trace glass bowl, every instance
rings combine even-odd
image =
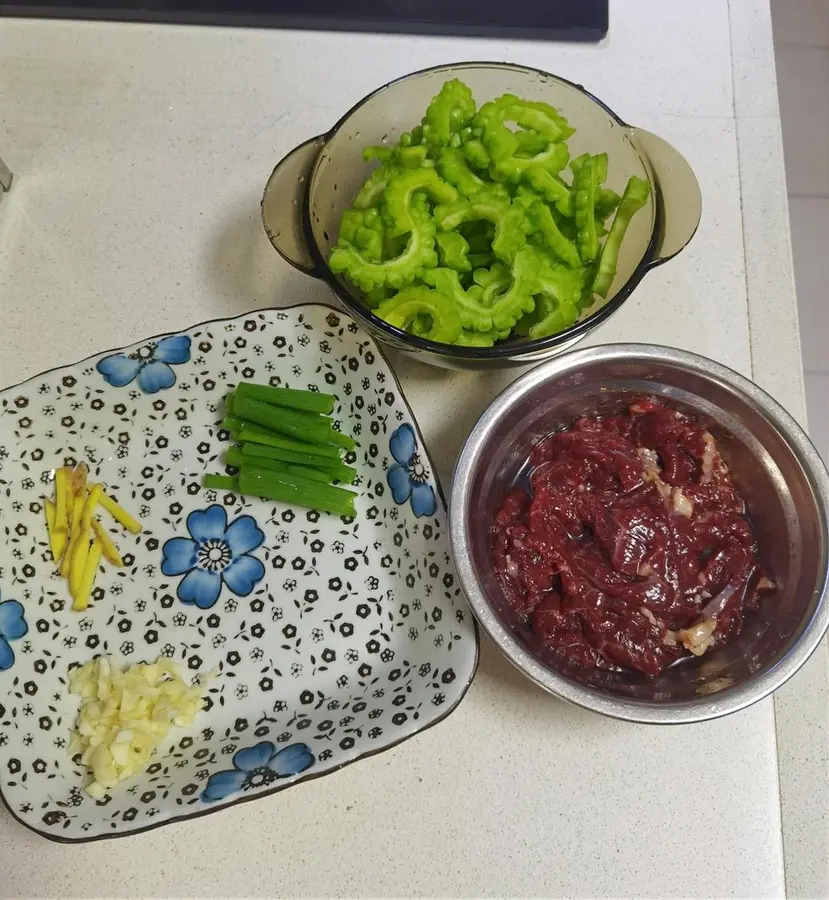
[[[701,197],[698,183],[687,161],[664,140],[651,133],[629,125],[582,87],[546,72],[510,64],[490,62],[462,62],[422,70],[386,84],[357,103],[326,134],[313,137],[290,152],[277,164],[267,183],[262,202],[263,224],[274,247],[293,267],[326,281],[346,310],[355,316],[377,339],[426,362],[450,368],[495,368],[541,361],[561,353],[610,317],[624,302],[649,269],[675,256],[694,235],[701,216]],[[525,99],[544,101],[558,108],[576,130],[568,142],[572,158],[584,152],[609,154],[608,186],[621,194],[632,175],[647,179],[653,188],[647,205],[634,217],[619,255],[617,274],[606,299],[598,299],[573,325],[557,334],[534,340],[514,338],[487,348],[469,348],[443,344],[408,334],[378,318],[362,301],[360,291],[327,267],[327,257],[338,236],[340,218],[371,170],[362,158],[362,150],[366,145],[395,143],[399,134],[414,127],[444,82],[456,76],[469,85],[478,104],[508,92]]]

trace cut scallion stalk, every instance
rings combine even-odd
[[[242,396],[236,396],[234,403],[234,412],[237,416],[248,420],[296,440],[316,444],[329,444],[331,431],[330,420],[318,415],[298,412],[274,406]]]
[[[311,444],[289,438],[243,422],[243,426],[236,436],[241,443],[250,443],[319,456],[323,456],[334,461],[339,461],[341,450],[336,446],[320,444]]]
[[[324,484],[329,484],[336,479],[336,474],[328,470],[318,469],[274,459],[244,457],[238,447],[233,447],[228,450],[226,457],[227,464],[241,469],[245,466],[267,469],[285,474],[291,474]]]
[[[256,465],[252,458],[266,458],[318,468],[326,469],[337,462],[327,457],[304,453],[298,453],[294,451],[252,443],[243,443],[241,452],[243,456],[251,458],[252,465]]]
[[[236,477],[217,474],[205,474],[203,481],[204,487],[208,489],[233,491],[238,493],[239,489],[238,479]]]
[[[329,436],[329,442],[348,451],[354,450],[357,446],[355,441],[348,435],[342,433],[333,428],[332,427]]]
[[[248,382],[240,382],[237,386],[237,393],[250,399],[290,409],[326,414],[330,414],[334,407],[336,398],[332,395],[314,391],[299,390],[255,384]]]
[[[342,488],[322,484],[300,477],[259,468],[245,466],[239,473],[239,488],[242,493],[265,498],[294,505],[331,512],[343,516],[354,517],[356,513],[354,502],[356,494]]]

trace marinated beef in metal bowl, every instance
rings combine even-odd
[[[758,559],[758,548],[744,502],[733,483],[713,436],[697,421],[651,398],[642,398],[617,415],[579,419],[571,428],[545,437],[533,448],[526,472],[506,496],[494,521],[492,552],[494,566],[507,602],[545,643],[571,661],[590,667],[633,670],[652,678],[682,657],[698,656],[735,638],[742,626],[744,615],[758,606],[760,594],[775,588]]]

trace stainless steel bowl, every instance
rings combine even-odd
[[[815,650],[829,625],[829,475],[814,447],[792,417],[764,391],[735,372],[703,357],[670,348],[633,344],[620,344],[575,351],[540,365],[507,388],[484,413],[464,445],[455,472],[450,509],[452,547],[461,582],[479,622],[501,651],[532,680],[558,697],[609,716],[639,722],[671,724],[702,721],[740,710],[770,694],[792,676]],[[571,424],[581,414],[605,414],[618,409],[634,395],[655,395],[708,423],[746,501],[763,557],[779,587],[747,621],[734,644],[674,666],[652,681],[631,673],[591,671],[570,664],[540,642],[506,605],[490,561],[491,523],[503,497],[539,437]]]

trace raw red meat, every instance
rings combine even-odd
[[[709,433],[693,419],[649,397],[632,403],[622,415],[579,419],[570,429],[546,437],[533,448],[530,460],[530,492],[517,488],[507,493],[493,525],[492,559],[507,602],[545,643],[572,661],[588,667],[631,669],[652,677],[682,656],[697,655],[738,635],[745,610],[756,608],[758,591],[775,587],[760,569],[755,538],[741,499]]]

